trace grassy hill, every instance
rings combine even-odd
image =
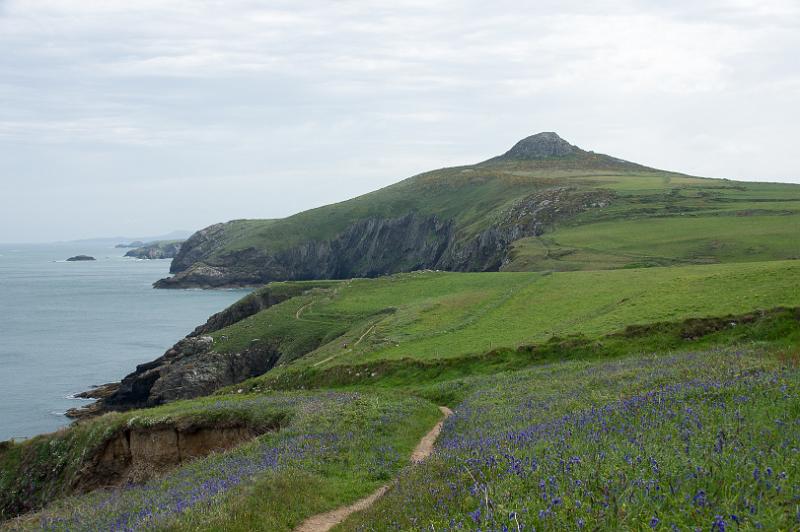
[[[368,277],[425,268],[455,271],[529,271],[589,269],[649,265],[770,260],[800,257],[800,246],[793,237],[800,228],[800,185],[731,182],[727,180],[698,178],[654,169],[576,148],[550,132],[523,139],[504,155],[479,164],[429,171],[363,196],[277,220],[238,220],[205,228],[189,238],[170,268],[175,275],[156,284],[160,287],[217,286],[264,283],[268,281]]]

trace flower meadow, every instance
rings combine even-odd
[[[85,530],[105,530],[116,531],[169,528],[176,529],[193,528],[192,523],[205,523],[209,511],[212,519],[224,513],[226,505],[235,505],[251,495],[249,488],[261,478],[276,482],[302,471],[304,475],[318,475],[318,479],[349,473],[365,492],[372,486],[394,476],[405,463],[418,431],[408,421],[421,419],[425,430],[439,415],[435,407],[422,400],[411,398],[402,399],[358,393],[327,392],[316,394],[276,394],[236,402],[236,408],[283,410],[291,420],[280,431],[262,435],[251,442],[229,452],[213,454],[180,467],[162,478],[140,485],[131,485],[113,490],[103,490],[59,502],[35,516],[12,522],[10,528],[68,531]],[[289,509],[294,516],[312,515],[316,508],[302,508],[303,494],[297,493],[296,505],[301,507]],[[224,410],[224,400],[217,408]]]
[[[346,530],[437,530],[525,531],[542,530],[800,530],[800,371],[764,354],[748,351],[721,350],[665,356],[642,356],[607,362],[564,362],[529,370],[444,385],[462,387],[465,397],[445,425],[434,457],[422,466],[404,472],[394,490],[370,510],[347,521]]]

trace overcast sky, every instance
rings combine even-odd
[[[800,182],[798,147],[800,117],[800,4],[797,0],[545,1],[445,1],[65,0],[0,0],[0,241],[48,241],[96,236],[159,234],[175,229],[195,229],[232,218],[279,217],[372,190],[425,170],[480,161],[507,150],[518,139],[540,131],[554,131],[578,146],[653,166],[699,175],[740,179]]]

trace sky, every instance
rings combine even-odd
[[[555,131],[574,145],[652,166],[698,175],[762,181],[800,182],[797,145],[800,119],[800,2],[794,0],[551,1],[395,0],[258,1],[252,0],[0,0],[0,242],[41,242],[104,236],[161,234],[177,229],[195,230],[217,222],[240,218],[274,218],[359,195],[429,169],[477,162],[506,151],[516,140],[541,131]]]

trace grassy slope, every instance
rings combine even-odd
[[[732,182],[720,179],[706,179],[639,167],[604,165],[590,159],[505,162],[450,168],[424,173],[380,190],[347,201],[306,211],[282,220],[239,220],[226,225],[222,246],[212,253],[211,264],[228,252],[252,247],[273,252],[310,240],[326,240],[334,237],[358,219],[396,217],[412,211],[455,221],[459,236],[466,240],[497,221],[515,202],[538,190],[566,185],[581,190],[612,189],[618,196],[609,207],[587,211],[540,238],[519,240],[506,270],[519,271],[591,269],[681,263],[747,261],[798,258],[800,251],[793,237],[800,226],[800,185]],[[617,245],[620,238],[625,238],[625,246]]]
[[[237,410],[243,416],[280,418],[281,430],[267,433],[229,452],[210,455],[182,466],[173,472],[143,485],[108,491],[102,490],[56,502],[43,511],[6,524],[12,529],[91,530],[157,528],[175,530],[289,530],[311,515],[361,497],[393,477],[406,464],[414,446],[440,417],[438,409],[428,401],[389,394],[341,393],[291,393],[237,396],[176,403],[166,408],[129,413],[124,416],[107,415],[59,434],[40,437],[37,441],[21,444],[11,453],[18,454],[33,446],[55,449],[84,450],[86,442],[65,444],[73,433],[84,433],[89,429],[106,433],[125,419],[153,423],[166,416],[171,419],[191,415],[209,416],[228,415]],[[46,457],[40,456],[38,464],[47,466]]]
[[[666,265],[686,263],[740,262],[800,258],[800,240],[796,236],[800,231],[800,186],[780,184],[747,183],[691,178],[661,178],[654,176],[594,179],[595,185],[616,190],[622,196],[615,204],[601,212],[589,212],[565,223],[539,238],[526,238],[515,243],[511,262],[503,268],[510,271],[594,269]]]
[[[756,368],[774,371],[794,360],[799,335],[796,311],[734,327],[725,319],[723,331],[707,333],[691,324],[654,326],[602,338],[554,340],[533,348],[495,350],[482,358],[463,356],[492,347],[515,345],[571,333],[594,335],[618,330],[626,325],[799,304],[798,261],[772,262],[588,272],[465,274],[422,272],[377,279],[326,283],[216,333],[218,349],[249,345],[255,335],[265,340],[276,331],[297,359],[263,377],[213,397],[175,403],[152,410],[109,415],[52,436],[41,437],[0,452],[4,484],[53,496],[80,463],[80,456],[121,423],[156,424],[165,419],[279,419],[282,428],[234,451],[201,459],[145,486],[111,493],[99,492],[54,503],[43,512],[12,523],[23,528],[37,528],[43,518],[57,529],[98,529],[118,522],[130,524],[155,523],[166,529],[288,530],[305,517],[357,499],[400,471],[414,443],[438,419],[435,404],[448,403],[469,416],[476,399],[488,411],[450,428],[445,436],[451,441],[471,437],[464,427],[477,426],[491,437],[492,431],[525,429],[511,412],[533,422],[551,422],[562,413],[572,415],[663,384],[684,382],[687,378],[750,373]],[[478,502],[459,491],[449,498],[446,517],[428,491],[455,483],[468,489],[470,483],[438,459],[429,466],[402,474],[400,487],[379,508],[353,521],[379,530],[393,521],[413,530],[409,515],[430,517],[438,529],[455,517],[469,527]],[[294,388],[312,385],[309,368],[338,352],[337,356],[314,367],[323,372],[370,360],[396,360],[412,356],[423,362],[452,361],[453,367],[432,371],[402,371],[373,380],[369,375],[330,384],[356,386],[359,391],[282,393],[262,391],[267,380],[300,369]],[[707,508],[686,517],[643,499],[613,521],[597,509],[574,515],[603,526],[634,526],[652,513],[684,523],[705,521],[718,508],[737,508],[741,500]],[[500,476],[497,485],[491,484],[492,504],[508,512],[536,504],[524,498],[529,489]],[[786,412],[771,399],[748,410],[748,432],[770,428],[756,420]],[[303,358],[300,338],[312,331],[320,339],[344,329],[345,334]],[[703,348],[690,364],[658,361],[672,349]],[[766,525],[785,523],[775,511],[781,496],[760,502]],[[37,485],[36,473],[68,464],[49,490]],[[634,353],[609,372],[597,358]],[[748,345],[746,355],[714,350],[715,345]],[[747,384],[728,393],[730,397],[763,393]],[[796,468],[796,460],[783,456],[770,466]],[[573,513],[556,511],[553,523],[570,523]],[[295,294],[298,282],[269,287]],[[576,440],[576,452],[587,453],[593,443]],[[665,469],[674,479],[684,465],[678,462]],[[711,412],[703,422],[728,427]],[[646,441],[648,453],[659,452],[655,439]],[[674,428],[658,425],[652,434],[668,433]],[[706,464],[703,453],[691,456],[694,463]],[[255,394],[236,394],[239,387],[260,391]],[[462,464],[466,455],[453,454],[454,463]],[[681,486],[680,497],[696,485]],[[514,450],[522,454],[536,452],[525,447]],[[704,338],[686,343],[696,333]],[[602,445],[621,445],[610,439]],[[659,356],[640,355],[655,350]]]
[[[679,353],[668,356],[638,356],[612,361],[557,362],[529,370],[473,379],[454,415],[446,424],[434,459],[402,475],[397,487],[372,508],[354,517],[335,530],[450,530],[459,529],[508,530],[642,530],[739,529],[796,530],[800,517],[797,513],[797,480],[800,470],[796,447],[800,418],[797,357],[779,358],[757,351],[737,349]]]
[[[291,299],[214,333],[217,351],[235,351],[252,344],[253,339],[279,342],[286,354],[280,366],[327,368],[335,365],[407,358],[426,359],[444,358],[545,341],[550,337],[578,333],[593,336],[609,333],[631,324],[746,312],[754,309],[800,305],[800,261],[775,261],[771,262],[583,272],[466,274],[427,272],[404,274],[377,279],[356,279]]]

